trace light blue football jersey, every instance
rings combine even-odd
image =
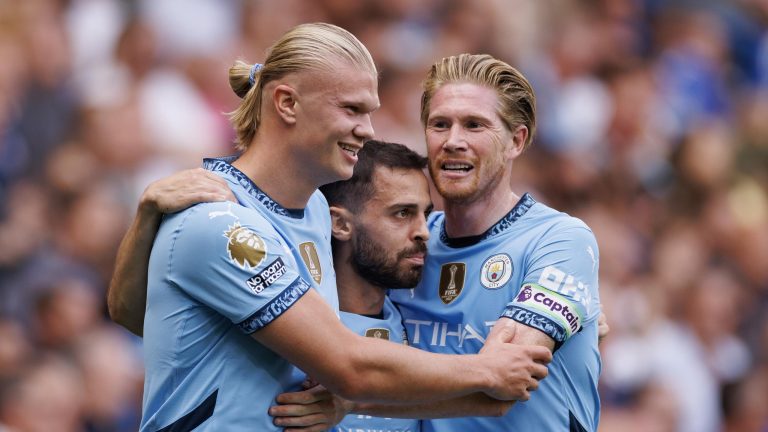
[[[390,296],[402,312],[411,345],[433,352],[453,354],[473,354],[480,350],[491,328],[500,316],[505,316],[545,332],[555,340],[557,348],[547,376],[528,402],[518,402],[505,416],[497,418],[472,417],[451,419],[424,420],[424,431],[596,431],[600,408],[597,384],[601,368],[597,334],[597,319],[600,313],[598,286],[598,249],[593,233],[583,222],[535,201],[529,194],[525,194],[511,211],[484,234],[471,238],[449,239],[444,230],[444,213],[432,214],[428,222],[431,235],[423,279],[416,289],[390,292]]]
[[[401,314],[388,297],[385,297],[382,314],[383,318],[377,318],[341,311],[340,316],[344,325],[359,335],[389,340],[396,343],[407,344],[407,340]],[[355,414],[349,414],[332,430],[336,432],[421,432],[420,420],[412,419],[382,418]]]
[[[330,218],[327,202],[319,191],[312,195],[306,208],[301,210],[285,209],[268,197],[242,173],[223,159],[206,159],[203,166],[225,178],[240,203],[203,203],[164,218],[154,243],[149,266],[147,308],[144,327],[145,377],[141,431],[279,431],[266,411],[279,393],[300,390],[304,375],[285,360],[249,336],[276,319],[310,289],[316,289],[337,312],[338,304],[330,247]]]

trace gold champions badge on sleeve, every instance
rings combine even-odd
[[[299,245],[299,252],[310,274],[316,283],[320,284],[322,279],[322,269],[316,248],[314,242],[304,242]]]
[[[466,268],[465,263],[448,263],[442,265],[438,290],[439,290],[439,295],[443,303],[449,304],[457,298],[461,293],[463,289],[465,280]]]
[[[388,329],[382,328],[370,328],[366,330],[365,335],[367,337],[381,339],[390,340],[390,333]]]

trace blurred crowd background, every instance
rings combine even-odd
[[[518,193],[529,191],[540,201],[584,219],[594,229],[601,251],[600,294],[613,331],[602,344],[604,365],[600,384],[603,406],[600,431],[768,432],[768,0],[213,0],[0,0],[0,431],[136,431],[139,417],[143,377],[140,340],[108,321],[104,297],[119,242],[147,183],[178,170],[198,166],[202,157],[232,154],[233,133],[224,115],[238,104],[227,83],[227,70],[236,58],[259,62],[269,44],[290,27],[301,22],[328,21],[352,31],[369,47],[379,67],[382,108],[373,117],[377,138],[404,143],[425,154],[419,111],[420,82],[430,64],[443,56],[466,52],[492,54],[521,69],[537,88],[540,129],[531,148],[514,164]]]

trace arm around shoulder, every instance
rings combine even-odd
[[[113,321],[121,325],[136,335],[142,336],[146,297],[148,264],[153,242],[163,214],[177,212],[197,203],[219,201],[237,201],[226,183],[220,176],[200,168],[180,172],[152,183],[143,192],[136,215],[118,250],[115,267],[108,290],[107,297],[108,310]]]
[[[137,214],[127,233],[122,240],[118,250],[115,267],[109,286],[107,296],[107,303],[110,316],[113,321],[139,336],[143,334],[143,323],[146,304],[147,269],[153,242],[163,214],[153,210],[149,205],[142,203],[139,207]]]

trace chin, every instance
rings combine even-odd
[[[331,173],[322,184],[329,184],[334,182],[347,180],[352,177],[353,173],[353,168],[347,169],[337,170]]]
[[[459,188],[451,186],[451,187],[438,186],[437,189],[441,197],[446,200],[456,202],[461,202],[470,201],[474,196],[474,190],[467,190],[467,188]]]

